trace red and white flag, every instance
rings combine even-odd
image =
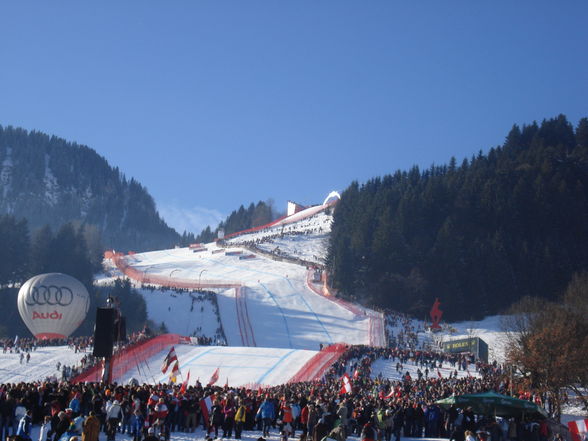
[[[204,419],[204,421],[207,427],[209,426],[209,421],[210,419],[211,409],[213,405],[215,399],[215,395],[210,395],[201,400],[200,403],[201,413]]]
[[[178,360],[175,352],[175,348],[172,346],[169,352],[165,358],[162,365],[161,370],[161,372],[165,374],[170,366],[175,362],[177,363]]]
[[[184,382],[183,382],[179,392],[182,394],[184,394],[186,391],[188,383],[190,376],[190,369],[187,374],[187,376]]]
[[[359,378],[360,374],[359,368],[358,370],[357,368],[354,372],[353,376],[353,380],[354,378],[355,380]]]
[[[347,393],[351,393],[352,391],[352,384],[350,379],[348,375],[346,373],[341,377],[342,382],[342,386],[340,390],[340,395]]]
[[[219,378],[219,368],[217,368],[213,373],[208,383],[208,386],[214,385],[218,380]]]
[[[177,377],[180,373],[179,362],[176,360],[172,367],[171,371],[169,375],[170,382],[175,384],[177,381]]]
[[[389,399],[393,397],[395,392],[394,388],[392,386],[388,394],[383,398],[388,399]]]
[[[588,430],[588,419],[581,420],[577,420],[568,422],[568,428],[572,437],[572,441],[581,441],[582,437],[581,434],[585,434]]]

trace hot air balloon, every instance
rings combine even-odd
[[[38,339],[61,338],[67,337],[75,331],[86,317],[90,303],[90,297],[87,290],[81,282],[71,276],[60,273],[50,273],[34,276],[23,284],[19,291],[17,303],[19,312],[24,322],[33,335]]]

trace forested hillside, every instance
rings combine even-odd
[[[75,222],[93,227],[99,234],[105,247],[127,250],[145,250],[171,247],[182,240],[177,232],[165,224],[157,212],[153,199],[142,185],[133,179],[128,180],[118,169],[110,166],[105,159],[90,148],[37,132],[28,132],[22,129],[0,126],[0,213],[27,219],[31,232],[46,225],[56,230],[66,223]]]
[[[208,226],[196,237],[196,241],[205,243],[214,241],[218,236],[218,232],[221,228],[226,235],[241,231],[266,224],[280,216],[275,212],[273,205],[273,201],[270,200],[266,202],[260,200],[257,204],[251,203],[247,209],[242,204],[238,210],[234,210],[226,219],[219,224],[217,228],[213,230]]]
[[[409,312],[422,318],[438,296],[447,319],[469,319],[499,312],[526,294],[553,300],[563,291],[575,272],[588,269],[588,207],[586,190],[588,186],[588,119],[582,119],[575,130],[564,115],[521,127],[513,126],[503,145],[459,163],[453,157],[447,166],[434,166],[427,170],[412,169],[373,179],[361,185],[354,181],[345,191],[335,214],[328,260],[334,286],[344,295],[357,297],[362,301]]]

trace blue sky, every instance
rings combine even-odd
[[[588,113],[588,1],[444,1],[214,1],[3,2],[0,6],[0,124],[39,130],[90,146],[131,177],[143,183],[153,195],[162,214],[173,227],[198,231],[207,223],[214,223],[242,204],[272,198],[280,209],[290,199],[307,204],[320,203],[330,190],[344,190],[352,180],[364,180],[400,169],[446,163],[454,155],[458,160],[501,143],[513,123],[527,123],[565,113],[574,124]]]

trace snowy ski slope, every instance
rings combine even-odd
[[[14,353],[0,353],[0,383],[12,383],[27,382],[43,380],[47,378],[54,378],[61,381],[61,371],[57,370],[57,364],[71,366],[78,365],[80,361],[87,353],[81,352],[76,352],[72,349],[68,347],[41,347],[31,352],[30,363],[20,362],[20,354]]]
[[[186,379],[188,372],[190,372],[189,384],[195,384],[198,378],[202,384],[207,384],[217,367],[219,371],[218,385],[227,384],[231,387],[247,386],[255,388],[259,385],[272,386],[286,383],[307,361],[315,355],[316,351],[288,349],[231,347],[176,345],[175,349],[180,365],[181,374],[178,378],[182,381]],[[141,383],[164,383],[168,381],[168,376],[159,370],[168,351],[163,351],[129,372],[121,380],[124,384],[133,377]]]
[[[137,254],[127,261],[134,269],[154,275],[166,276],[173,274],[173,278],[199,280],[220,280],[243,285],[239,299],[237,289],[219,290],[217,297],[222,324],[229,346],[248,345],[252,346],[317,350],[320,343],[369,344],[369,316],[355,314],[337,303],[315,293],[307,286],[307,269],[299,265],[276,261],[260,255],[250,259],[239,259],[243,255],[252,253],[241,248],[220,249],[214,244],[207,244],[207,251],[196,253],[187,248],[176,249]],[[166,324],[170,332],[184,333],[189,326],[186,322],[190,320],[190,314],[179,314],[174,321]],[[226,251],[243,253],[234,255],[225,255]],[[247,328],[253,335],[245,338]],[[148,304],[153,300],[149,297],[145,297]]]

